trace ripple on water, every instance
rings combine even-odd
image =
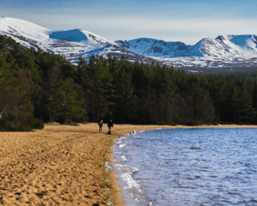
[[[119,138],[114,147],[115,166],[117,176],[120,180],[118,182],[123,189],[122,194],[127,205],[235,205],[257,205],[256,195],[257,193],[257,165],[256,160],[257,156],[256,129],[175,129],[171,130],[157,130],[141,132],[137,132],[136,135]]]

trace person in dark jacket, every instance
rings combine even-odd
[[[99,132],[103,132],[103,120],[102,120],[100,121],[99,121],[98,125],[99,123]]]
[[[113,125],[113,123],[111,119],[108,123],[108,125],[107,125],[109,130],[108,133],[109,134],[111,134]]]

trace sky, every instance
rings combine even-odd
[[[17,18],[29,21],[52,30],[60,30],[83,29],[101,36],[108,40],[127,40],[144,37],[159,39],[167,41],[180,41],[191,45],[196,43],[203,38],[213,38],[219,35],[226,35],[257,34],[257,0],[216,0],[156,0],[39,0],[0,0],[0,16],[11,17]]]

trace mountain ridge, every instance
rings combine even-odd
[[[48,52],[52,52],[63,56],[75,65],[80,55],[88,61],[91,55],[100,55],[106,58],[110,54],[119,58],[123,55],[127,57],[132,61],[141,61],[147,63],[156,62],[158,61],[161,65],[165,64],[169,66],[182,67],[231,67],[239,65],[244,65],[248,67],[257,65],[257,36],[253,34],[245,35],[220,35],[214,38],[203,38],[193,45],[189,45],[179,41],[167,41],[150,38],[140,38],[129,40],[122,40],[110,41],[93,33],[80,29],[75,29],[63,31],[54,31],[24,20],[7,17],[0,17],[0,34],[9,36],[26,48],[30,48],[41,49]]]

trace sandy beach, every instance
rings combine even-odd
[[[107,205],[106,198],[111,198],[112,205],[123,205],[123,201],[120,195],[119,187],[116,183],[115,175],[114,171],[109,171],[105,181],[103,181],[105,173],[104,163],[107,151],[113,138],[130,133],[134,130],[138,131],[155,129],[174,128],[257,128],[257,126],[247,125],[205,125],[193,127],[181,126],[140,125],[114,125],[113,133],[107,136],[107,125],[104,124],[104,133],[98,133],[98,125],[95,123],[88,124],[81,124],[78,126],[73,126],[54,124],[45,124],[44,130],[36,130],[32,132],[1,132],[0,135],[1,146],[0,151],[0,204],[5,205],[62,205],[88,205],[92,206],[103,205]],[[112,154],[110,149],[107,157],[107,161],[112,163]],[[110,185],[110,189],[106,190],[106,182]]]

